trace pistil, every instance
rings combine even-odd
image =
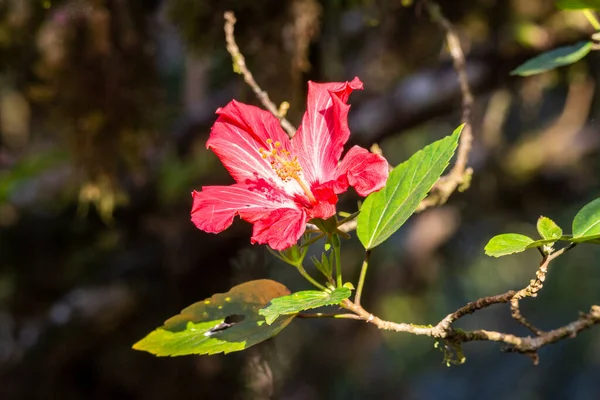
[[[272,169],[273,169],[282,181],[287,182],[292,179],[297,182],[311,203],[315,204],[317,201],[306,182],[301,178],[302,169],[298,161],[298,157],[293,155],[293,158],[288,150],[281,148],[281,143],[277,141],[274,144],[272,139],[267,139],[267,145],[269,145],[269,149],[260,148],[259,151],[263,159],[268,159]]]

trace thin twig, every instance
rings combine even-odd
[[[234,63],[234,69],[242,75],[245,81],[252,89],[257,97],[266,109],[279,119],[282,127],[286,132],[290,138],[294,136],[296,129],[280,112],[278,108],[270,99],[266,91],[262,90],[255,80],[252,74],[245,63],[245,59],[236,43],[234,33],[234,27],[236,20],[234,13],[230,11],[224,12],[225,23],[224,27],[226,39],[227,49],[231,56]]]
[[[516,320],[536,335],[539,336],[544,333],[526,320],[520,312],[519,301],[526,297],[537,297],[538,292],[543,288],[544,281],[545,281],[549,263],[575,246],[575,243],[571,243],[570,245],[550,254],[542,252],[542,260],[536,272],[536,278],[531,280],[528,286],[516,292],[510,301],[511,315]]]
[[[538,336],[534,337],[529,336],[521,337],[515,335],[493,331],[483,330],[466,331],[452,328],[448,323],[451,314],[434,326],[426,326],[403,323],[397,323],[380,319],[367,311],[347,300],[342,303],[343,307],[353,312],[363,320],[376,326],[380,329],[432,337],[449,341],[456,345],[472,341],[489,341],[502,342],[510,346],[504,351],[516,352],[533,356],[540,348],[568,337],[574,337],[580,332],[591,327],[596,324],[600,324],[600,306],[596,305],[592,306],[589,313],[582,313],[579,318],[571,323],[556,329],[542,333]],[[483,299],[468,304],[462,312],[459,317],[469,314],[477,310],[477,303],[482,309],[492,304],[509,302],[510,296],[515,293],[507,292],[506,294],[495,296],[482,302]],[[532,359],[537,363],[537,356]]]
[[[543,284],[546,278],[549,263],[551,259],[548,254],[544,254],[536,273],[536,278],[531,280],[528,286],[520,290],[511,298],[510,303],[511,314],[513,318],[522,325],[529,329],[533,333],[538,336],[542,335],[543,332],[525,319],[520,310],[519,301],[526,297],[537,297],[537,293],[543,288]]]
[[[417,212],[423,211],[427,208],[444,204],[452,193],[457,189],[464,190],[468,187],[472,173],[472,169],[467,167],[468,157],[472,147],[473,136],[472,131],[472,112],[474,100],[470,87],[466,66],[466,60],[458,37],[452,24],[442,13],[439,4],[429,0],[423,1],[433,22],[439,25],[446,32],[446,42],[453,62],[453,66],[457,74],[462,98],[462,123],[465,124],[462,131],[455,164],[449,173],[440,178],[434,186],[429,196],[424,199],[419,205]]]
[[[518,337],[514,335],[482,330],[461,333],[463,336],[462,341],[485,340],[503,342],[511,346],[506,351],[525,353],[532,353],[547,345],[554,343],[562,339],[570,337],[575,337],[578,333],[595,325],[600,323],[600,305],[593,305],[590,309],[589,313],[582,313],[578,319],[566,325],[556,329],[545,332],[536,337]]]
[[[481,309],[486,308],[494,304],[508,303],[516,292],[511,290],[500,295],[485,297],[469,303],[448,315],[436,325],[437,329],[441,331],[446,331],[453,322],[465,316],[473,313]]]
[[[568,337],[573,337],[579,332],[596,324],[600,324],[600,306],[596,305],[592,306],[589,313],[582,313],[578,319],[571,323],[559,328],[545,332],[533,327],[523,318],[520,322],[531,329],[536,336],[520,337],[512,334],[483,330],[466,331],[451,327],[454,322],[465,316],[495,304],[511,303],[511,308],[514,298],[535,297],[543,285],[547,268],[550,262],[574,247],[574,243],[553,253],[545,255],[543,260],[536,274],[536,279],[532,280],[528,286],[518,291],[508,291],[500,295],[485,297],[469,303],[446,316],[435,325],[428,326],[405,323],[397,323],[383,320],[365,310],[361,305],[349,300],[342,301],[341,306],[352,312],[368,323],[372,323],[380,329],[432,337],[443,340],[457,349],[461,343],[473,341],[489,341],[502,342],[510,346],[505,351],[522,353],[531,357],[536,365],[538,361],[537,351],[542,347]]]

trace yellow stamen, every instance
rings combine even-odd
[[[293,179],[297,182],[309,200],[313,204],[317,202],[306,182],[302,178],[302,169],[298,161],[297,155],[292,157],[290,152],[288,150],[281,148],[281,143],[278,141],[273,144],[273,139],[267,139],[266,142],[269,148],[269,149],[260,148],[259,151],[263,159],[268,159],[272,169],[273,169],[282,181],[287,182]]]

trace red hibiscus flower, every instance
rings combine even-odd
[[[358,146],[352,147],[340,163],[343,148],[349,137],[347,116],[350,106],[345,103],[353,90],[362,88],[362,82],[356,77],[352,82],[338,83],[309,83],[307,106],[301,125],[294,137],[289,139],[274,116],[267,111],[235,101],[216,111],[219,116],[212,129],[207,145],[219,158],[236,182],[229,186],[208,186],[193,192],[192,222],[200,229],[212,233],[221,232],[230,226],[235,216],[253,224],[252,243],[268,244],[273,249],[282,250],[294,245],[303,233],[307,222],[313,218],[327,219],[336,213],[337,194],[345,192],[351,185],[361,197],[380,189],[385,185],[388,174],[388,165],[385,159]]]

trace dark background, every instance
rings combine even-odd
[[[354,321],[296,320],[277,337],[239,354],[158,358],[131,349],[132,344],[186,306],[246,280],[269,277],[297,291],[309,287],[292,268],[277,262],[262,247],[249,245],[250,225],[239,222],[218,237],[196,230],[190,222],[191,191],[207,184],[229,184],[231,179],[205,144],[216,108],[234,99],[258,105],[251,91],[234,72],[224,45],[222,12],[233,9],[237,17],[236,36],[254,76],[275,102],[290,101],[289,119],[297,125],[305,105],[306,80],[341,81],[360,76],[366,89],[351,96],[350,124],[353,142],[367,147],[376,141],[394,166],[425,145],[448,134],[460,123],[460,94],[441,31],[419,2],[406,9],[399,0],[163,0],[0,0],[0,398],[5,399],[274,399],[596,399],[600,390],[600,330],[596,328],[542,350],[537,368],[525,356],[502,353],[498,343],[465,344],[466,364],[447,368],[432,339],[377,331],[375,327]],[[567,233],[576,210],[599,196],[600,144],[596,93],[600,60],[594,52],[573,66],[529,78],[510,77],[510,70],[536,53],[589,36],[592,28],[580,12],[558,12],[551,0],[439,0],[443,12],[454,23],[468,57],[468,70],[476,97],[471,165],[476,169],[470,190],[453,195],[447,205],[418,215],[373,254],[363,305],[384,319],[430,324],[470,300],[525,286],[533,276],[540,256],[534,251],[499,259],[486,258],[482,248],[492,235],[511,231],[533,235],[539,215],[551,216]],[[590,245],[576,248],[551,265],[547,284],[538,299],[523,301],[523,313],[544,330],[563,325],[600,300],[599,251]],[[496,306],[460,321],[459,326],[528,334],[510,318],[508,306]],[[355,238],[343,245],[345,277],[356,279],[363,254]],[[353,212],[357,199],[346,194],[341,208]]]

